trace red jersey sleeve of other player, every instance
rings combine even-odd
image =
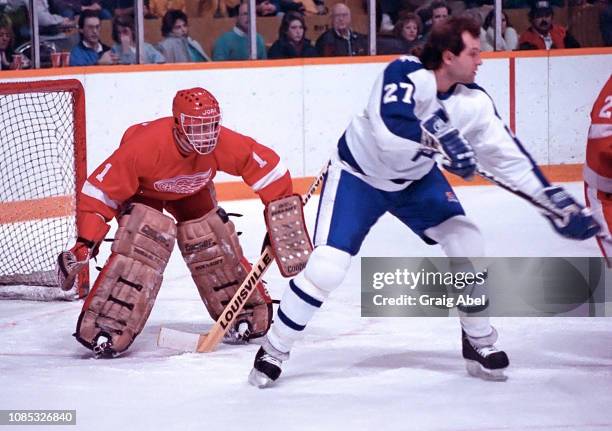
[[[589,131],[587,149],[586,153],[587,165],[585,169],[585,179],[590,185],[599,189],[609,192],[610,188],[610,179],[612,179],[612,75],[602,90],[593,106],[591,114],[591,125]]]
[[[293,190],[290,174],[276,153],[271,149],[258,143],[253,139],[226,128],[222,126],[217,146],[214,151],[214,155],[217,161],[219,170],[234,175],[241,176],[244,180],[260,197],[265,204],[275,199],[292,194]]]
[[[611,75],[598,97],[593,107],[591,114],[591,118],[592,124],[603,124],[612,125],[612,75]]]

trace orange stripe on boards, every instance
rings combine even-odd
[[[551,182],[561,182],[582,181],[583,164],[564,164],[560,165],[540,166],[544,174]],[[215,185],[219,201],[229,200],[259,198],[247,184],[240,182],[224,182]],[[471,181],[465,181],[454,175],[450,174],[443,170],[445,176],[452,186],[458,186],[492,185],[493,184],[478,176]],[[295,193],[304,194],[312,183],[315,177],[292,178]],[[320,186],[316,193],[320,193]]]
[[[595,47],[591,48],[562,49],[544,50],[509,51],[491,52],[482,52],[481,55],[482,59],[517,58],[554,57],[565,56],[577,56],[600,55],[608,55],[612,54],[612,47]]]
[[[4,224],[68,216],[73,215],[73,196],[59,196],[25,201],[7,202],[0,203],[0,224]],[[564,164],[560,165],[541,166],[542,171],[551,182],[561,182],[582,181],[583,164]],[[257,194],[246,184],[242,182],[224,182],[215,184],[219,201],[246,199],[258,199]],[[452,186],[460,186],[491,185],[491,183],[478,176],[471,181],[465,181],[453,175],[443,171],[445,176]],[[292,178],[294,193],[304,194],[313,182],[314,177]],[[316,193],[320,193],[320,187]]]
[[[0,224],[5,224],[45,219],[49,218],[64,217],[73,215],[73,206],[74,196],[58,196],[38,199],[0,203]]]

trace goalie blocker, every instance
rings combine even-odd
[[[313,249],[305,224],[302,198],[296,194],[269,202],[264,211],[264,215],[267,227],[269,240],[281,274],[285,277],[293,277],[303,270]]]

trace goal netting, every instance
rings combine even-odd
[[[60,80],[20,83],[0,83],[0,297],[18,297],[32,299],[72,298],[85,296],[89,282],[87,268],[79,277],[79,285],[75,292],[62,292],[57,285],[55,273],[55,262],[58,254],[76,239],[77,233],[76,209],[78,204],[76,191],[80,189],[86,177],[85,126],[85,111],[84,92],[79,80]]]

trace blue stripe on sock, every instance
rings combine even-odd
[[[290,287],[293,292],[301,299],[305,302],[312,306],[319,308],[321,307],[322,303],[322,302],[311,296],[306,293],[297,286],[292,279],[291,281],[290,279]]]
[[[296,323],[285,315],[281,308],[279,307],[277,314],[278,318],[287,326],[292,329],[296,331],[302,331],[304,330],[306,326],[304,325],[300,325]]]

